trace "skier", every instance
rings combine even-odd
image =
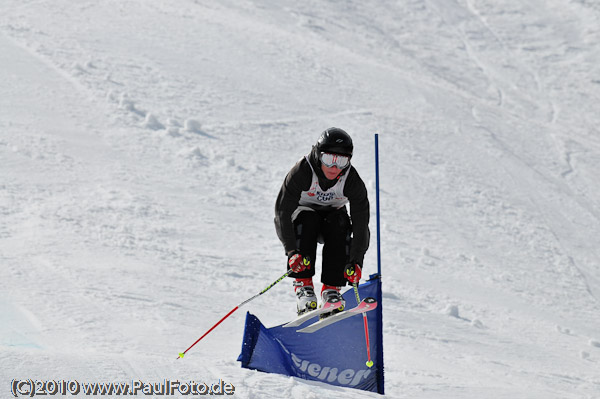
[[[275,210],[275,223],[277,234],[283,245],[288,258],[287,266],[292,272],[289,276],[295,279],[293,284],[297,298],[297,311],[299,315],[317,308],[317,298],[314,291],[313,278],[315,274],[314,264],[318,242],[323,244],[321,280],[322,284],[321,303],[328,302],[341,301],[342,306],[334,312],[342,310],[344,303],[340,291],[348,281],[353,284],[359,283],[364,256],[369,246],[370,233],[368,228],[369,216],[369,204],[366,187],[355,168],[350,163],[353,152],[352,138],[342,129],[332,127],[323,132],[309,154],[303,157],[287,174],[276,201]],[[346,208],[346,203],[350,203],[350,217]]]

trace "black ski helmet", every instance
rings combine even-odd
[[[351,138],[343,129],[332,127],[323,132],[317,142],[315,147],[319,153],[324,152],[345,155],[351,157],[353,152],[353,143]]]

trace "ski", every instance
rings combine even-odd
[[[294,327],[298,326],[302,324],[308,320],[314,317],[324,313],[330,312],[340,307],[341,302],[338,298],[337,300],[324,303],[322,307],[312,311],[307,312],[299,316],[295,319],[283,325],[284,328]]]
[[[312,333],[317,331],[327,326],[345,319],[375,309],[377,306],[377,300],[371,297],[367,297],[360,302],[356,307],[337,313],[326,318],[309,325],[306,327],[299,330],[297,332],[308,333]]]

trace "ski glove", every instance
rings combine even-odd
[[[348,264],[345,269],[344,273],[344,277],[352,284],[356,284],[360,281],[361,275],[361,268],[359,264]]]
[[[288,256],[288,266],[294,273],[298,273],[310,269],[311,263],[309,257],[305,257],[297,251],[292,251]]]

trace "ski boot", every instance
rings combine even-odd
[[[332,315],[340,312],[344,310],[345,305],[345,301],[340,293],[341,287],[330,286],[328,285],[323,285],[321,294],[322,298],[322,303],[329,302],[341,302],[341,306],[337,308],[330,312],[320,314],[320,319],[323,319]]]
[[[315,294],[311,277],[310,279],[297,279],[294,283],[295,291],[297,298],[297,312],[298,316],[310,311],[317,309],[317,298]]]

